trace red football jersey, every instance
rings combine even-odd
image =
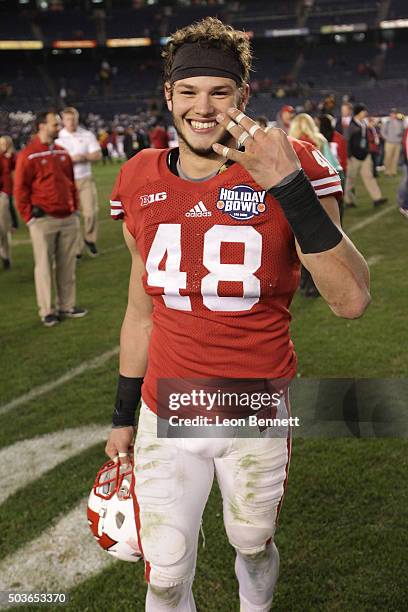
[[[191,182],[174,175],[167,166],[168,150],[143,150],[123,166],[112,191],[111,212],[114,219],[123,218],[145,263],[144,289],[153,299],[153,327],[150,340],[147,369],[142,390],[143,399],[151,409],[156,411],[157,381],[161,378],[191,379],[206,378],[292,378],[296,370],[296,358],[289,332],[290,318],[289,306],[299,283],[299,262],[295,248],[294,236],[278,202],[261,188],[241,165],[235,164],[213,178],[202,182]],[[312,145],[291,139],[303,167],[319,197],[330,195],[341,197],[340,179],[330,164]]]

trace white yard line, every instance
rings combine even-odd
[[[0,415],[5,413],[43,395],[48,393],[58,387],[70,381],[74,378],[89,370],[98,368],[104,364],[119,353],[119,346],[117,346],[103,353],[96,358],[83,362],[76,367],[66,372],[60,377],[54,380],[39,386],[32,388],[29,392],[18,397],[5,404],[0,406]]]
[[[124,249],[126,246],[124,243],[119,245],[118,245],[104,249],[101,251],[100,252],[102,255],[120,250]]]
[[[366,260],[368,265],[371,267],[377,264],[384,259],[384,255],[380,254],[376,255],[369,256]]]
[[[21,441],[0,450],[0,481],[2,485],[0,489],[0,504],[13,494],[59,464],[92,446],[107,439],[109,425],[89,425],[83,427],[67,429]],[[12,476],[10,478],[10,461],[13,461]]]
[[[395,206],[389,206],[384,208],[378,212],[371,215],[365,219],[358,223],[352,226],[347,230],[345,230],[348,235],[353,233],[368,226],[392,211],[396,210]]]
[[[29,239],[23,239],[13,240],[12,238],[11,243],[11,245],[12,247],[24,245],[29,245],[31,244],[31,240]]]
[[[41,592],[55,592],[68,591],[76,585],[104,569],[113,562],[113,558],[99,547],[92,535],[87,522],[86,513],[86,500],[82,500],[74,509],[38,537],[4,559],[0,563],[0,590],[9,590]]]

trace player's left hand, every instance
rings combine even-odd
[[[127,427],[113,428],[111,431],[105,447],[105,452],[109,457],[115,461],[119,461],[121,465],[129,465],[129,449],[133,443],[135,428],[131,426]]]
[[[272,128],[264,130],[237,108],[230,108],[227,112],[217,115],[216,120],[237,140],[240,145],[244,145],[245,151],[239,151],[233,148],[217,143],[213,145],[213,150],[218,154],[228,159],[238,162],[250,173],[253,178],[263,189],[268,190],[282,181],[285,177],[301,168],[300,162],[284,131],[278,128]]]

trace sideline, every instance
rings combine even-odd
[[[119,354],[119,346],[117,346],[103,353],[97,357],[83,362],[75,368],[69,370],[60,377],[52,381],[36,387],[32,388],[29,392],[18,397],[5,404],[0,406],[0,415],[5,413],[45,394],[89,370],[98,368],[103,365],[113,357]]]

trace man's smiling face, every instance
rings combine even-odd
[[[223,144],[230,144],[234,138],[214,119],[218,113],[225,112],[231,107],[244,108],[242,93],[233,79],[221,77],[199,76],[183,79],[175,82],[173,88],[166,84],[165,93],[168,109],[172,112],[173,122],[180,140],[196,155],[203,156],[214,155],[212,145],[217,142]]]

